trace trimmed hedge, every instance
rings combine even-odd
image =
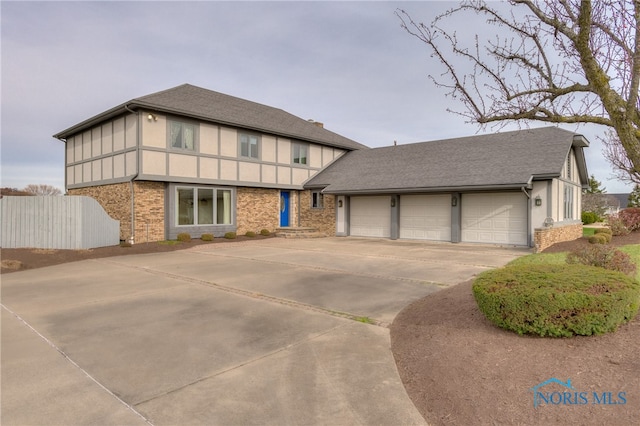
[[[201,235],[201,240],[204,241],[213,241],[214,237],[214,235],[209,233],[206,233]]]
[[[247,231],[245,234],[246,237],[252,237],[250,238],[256,237],[256,233],[252,231]]]
[[[615,331],[619,325],[630,320],[637,314],[640,303],[640,283],[622,273],[591,266],[570,264],[564,265],[541,264],[531,265],[510,266],[485,272],[477,277],[473,285],[473,293],[479,308],[489,321],[500,327],[521,334],[532,334],[542,336],[561,337],[598,334]]]
[[[581,216],[583,224],[586,225],[591,224],[597,222],[598,218],[595,212],[586,211],[582,212]]]
[[[634,278],[637,270],[636,265],[628,254],[607,245],[597,245],[585,248],[581,248],[574,250],[567,254],[566,262],[570,264],[580,264],[599,267],[614,271],[621,272]]]
[[[236,234],[235,232],[228,232],[224,234],[224,238],[227,239],[235,239],[237,235]]]
[[[191,241],[191,237],[189,233],[179,233],[177,236],[177,240],[183,242],[187,242]]]
[[[271,235],[271,232],[267,229],[262,229],[260,232],[261,235],[263,236],[267,236]]]

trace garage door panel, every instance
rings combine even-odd
[[[417,239],[439,241],[451,241],[451,218],[450,195],[445,193],[444,195],[402,195],[400,201],[400,238],[407,239]]]
[[[522,245],[527,245],[527,204],[525,194],[486,193],[488,194],[462,194],[462,241],[469,242]]]
[[[386,238],[390,237],[390,197],[386,196],[362,196],[360,197],[351,197],[350,204],[350,235],[354,236],[373,237],[379,237]]]

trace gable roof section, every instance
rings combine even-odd
[[[412,192],[431,192],[461,190],[503,189],[527,187],[535,179],[559,177],[571,148],[575,147],[579,175],[582,182],[586,184],[588,177],[582,148],[588,146],[587,140],[580,135],[554,127],[541,128],[394,146],[349,152],[305,183],[305,188],[325,188],[323,192],[337,194]]]
[[[141,108],[150,110],[195,118],[201,120],[273,134],[349,150],[364,149],[368,147],[289,113],[283,110],[202,88],[187,84],[137,98],[102,113],[54,135],[55,138],[64,139],[85,129],[130,110]]]

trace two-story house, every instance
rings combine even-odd
[[[121,239],[139,242],[173,239],[183,231],[197,238],[206,232],[219,236],[229,231],[243,232],[284,227],[311,227],[326,235],[374,237],[545,247],[555,242],[581,237],[580,190],[589,183],[583,149],[589,145],[583,136],[552,127],[370,149],[359,143],[325,129],[322,124],[296,117],[282,110],[189,85],[184,85],[138,98],[99,114],[55,135],[66,143],[66,185],[69,194],[92,196],[121,224]]]
[[[186,232],[197,238],[206,232],[220,237],[230,230],[241,233],[292,226],[311,226],[327,234],[335,234],[333,198],[303,188],[303,182],[348,151],[368,148],[356,142],[325,129],[322,124],[299,118],[282,110],[186,84],[171,89],[134,99],[94,116],[53,136],[65,142],[66,187],[70,195],[86,195],[95,198],[113,218],[121,221],[120,239],[139,242],[175,239],[178,233]]]

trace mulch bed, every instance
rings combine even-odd
[[[395,319],[391,327],[391,345],[400,376],[410,397],[419,411],[431,425],[636,425],[640,416],[640,315],[614,333],[598,336],[566,338],[543,338],[518,335],[498,328],[487,321],[478,309],[472,294],[472,280],[432,294],[406,307]],[[534,393],[532,388],[551,378],[566,382],[571,379],[571,390],[555,382],[539,388],[548,401],[542,400],[534,409]],[[584,237],[575,241],[557,244],[544,252],[567,251],[590,244]],[[640,244],[640,232],[623,237],[614,237],[612,245]]]

